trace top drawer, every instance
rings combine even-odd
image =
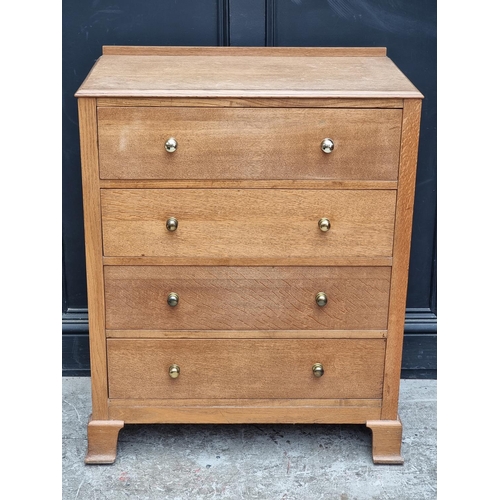
[[[98,112],[98,126],[100,175],[102,179],[254,179],[397,180],[402,111],[398,109],[364,109],[186,108],[150,107],[99,107]],[[335,145],[331,153],[323,152],[321,145],[325,138],[331,139]],[[174,138],[178,145],[174,152],[167,152],[164,145],[169,138]]]

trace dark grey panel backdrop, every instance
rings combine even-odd
[[[436,375],[436,140],[436,0],[409,1],[403,0],[253,0],[198,0],[137,2],[132,0],[95,0],[91,1],[63,0],[63,276],[63,374],[89,374],[82,202],[76,101],[73,95],[100,54],[103,45],[188,45],[285,46],[387,46],[389,56],[424,94],[413,236],[412,244],[402,376],[431,378]]]

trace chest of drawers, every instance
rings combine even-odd
[[[129,423],[363,423],[372,429],[374,463],[401,463],[402,426],[397,413],[421,102],[422,96],[380,48],[254,48],[104,47],[102,55],[78,91],[88,290],[93,413],[88,425],[88,463],[113,463],[120,428]]]

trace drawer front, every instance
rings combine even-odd
[[[258,258],[359,256],[364,257],[392,256],[396,191],[382,190],[344,190],[190,189],[103,189],[101,193],[104,252],[105,256],[221,257]],[[321,218],[329,218],[331,228],[323,233],[317,224]],[[178,220],[177,230],[171,231],[166,230],[166,221],[172,217]]]
[[[109,397],[113,399],[214,398],[374,398],[381,398],[384,366],[385,339],[279,340],[168,340],[108,339],[108,353]],[[169,367],[174,364],[180,366],[180,375],[174,379],[169,376]],[[322,377],[314,376],[312,366],[321,362],[324,372]]]
[[[100,174],[102,179],[321,179],[344,180],[396,180],[398,172],[402,111],[398,109],[297,109],[245,108],[233,109],[138,107],[98,108],[98,127]],[[321,143],[326,137],[333,140],[335,149],[329,154],[322,152]],[[175,152],[166,152],[165,143],[171,136],[178,142]]]
[[[136,266],[105,266],[106,328],[112,330],[364,330],[387,330],[388,305],[391,269],[386,267],[273,267]],[[317,305],[316,297],[322,291],[327,297],[327,305]],[[168,300],[171,293],[178,294],[178,305],[169,305]]]

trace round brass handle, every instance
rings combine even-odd
[[[177,306],[177,305],[179,301],[179,295],[177,294],[178,293],[172,292],[168,294],[167,302],[169,306],[173,307]]]
[[[318,292],[315,298],[315,299],[318,306],[322,307],[326,305],[328,300],[326,293],[322,292]]]
[[[171,232],[176,231],[176,230],[178,227],[178,220],[174,217],[170,217],[166,222],[166,226],[167,230]]]
[[[165,148],[167,152],[172,153],[176,151],[178,144],[175,138],[171,137],[165,143]]]
[[[312,370],[315,377],[319,377],[323,376],[324,372],[324,368],[322,364],[320,363],[316,363],[312,366]]]
[[[325,138],[321,143],[321,148],[324,153],[329,154],[333,151],[334,147],[334,143],[333,140],[329,138]]]
[[[180,367],[176,364],[172,364],[169,368],[169,376],[174,379],[178,378],[180,374]]]
[[[325,232],[329,230],[331,226],[330,222],[328,218],[321,218],[318,222],[319,229],[323,232]]]

